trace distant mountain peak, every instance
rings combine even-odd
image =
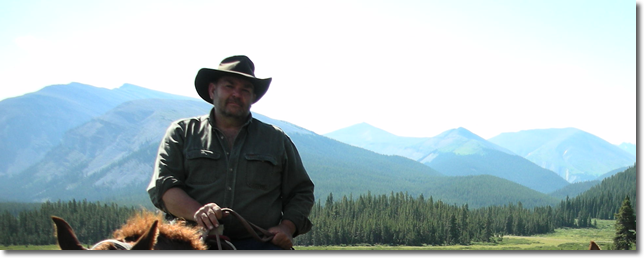
[[[121,89],[147,89],[145,88],[137,85],[126,83],[124,83],[123,85],[118,88]]]
[[[467,129],[463,127],[459,127],[457,128],[448,130],[442,133],[435,137],[442,138],[447,138],[460,137],[465,138],[470,140],[474,140],[481,141],[485,142],[486,140],[475,134]]]
[[[350,138],[358,137],[362,140],[370,141],[387,140],[393,137],[397,137],[395,135],[374,126],[365,122],[363,122],[326,134],[328,137],[335,138],[343,138],[343,135],[349,135]]]
[[[516,155],[508,150],[490,142],[462,127],[448,130],[434,137],[419,145],[425,147],[427,152],[431,151],[446,152],[451,152],[463,155],[469,155],[484,152],[485,149],[490,149],[504,152],[511,155]],[[432,157],[431,153],[428,157]]]
[[[463,127],[458,127],[458,128],[450,130],[452,134],[453,133],[456,133],[460,135],[465,137],[470,138],[483,139],[469,130]]]
[[[370,124],[366,122],[362,122],[357,124],[356,124],[352,126],[346,128],[352,128],[362,130],[377,130],[383,132],[387,132]]]

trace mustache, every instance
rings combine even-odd
[[[240,106],[244,106],[240,99],[238,98],[233,97],[229,97],[226,101],[225,104],[233,103],[238,105]]]

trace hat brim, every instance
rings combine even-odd
[[[205,101],[212,104],[212,100],[210,97],[208,90],[209,83],[217,81],[221,77],[226,75],[233,76],[237,76],[249,80],[253,84],[256,97],[252,104],[255,103],[264,96],[268,89],[273,78],[259,78],[253,77],[243,73],[239,73],[234,71],[226,71],[214,69],[207,68],[203,68],[199,70],[199,71],[195,79],[195,88],[201,98]]]

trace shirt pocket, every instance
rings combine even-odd
[[[244,155],[247,168],[247,178],[246,182],[249,187],[268,191],[279,187],[281,182],[281,175],[282,165],[280,161],[276,156],[268,154],[258,154],[248,153]]]
[[[225,170],[221,170],[221,154],[219,153],[208,150],[200,150],[189,150],[186,155],[187,174],[186,183],[193,185],[200,185],[215,183],[219,177],[220,178],[222,173],[218,171],[225,172]]]

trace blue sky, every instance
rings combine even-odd
[[[432,137],[452,128],[463,127],[486,139],[502,133],[533,129],[576,127],[615,144],[636,141],[636,12],[634,2],[617,0],[593,1],[548,0],[376,1],[64,1],[6,0],[0,3],[0,99],[22,95],[49,85],[79,82],[99,87],[116,88],[125,83],[197,98],[193,82],[197,71],[203,67],[216,67],[221,59],[234,54],[246,54],[255,62],[257,76],[274,78],[271,87],[263,99],[253,106],[254,111],[273,118],[288,121],[322,135],[363,121],[400,136]]]

